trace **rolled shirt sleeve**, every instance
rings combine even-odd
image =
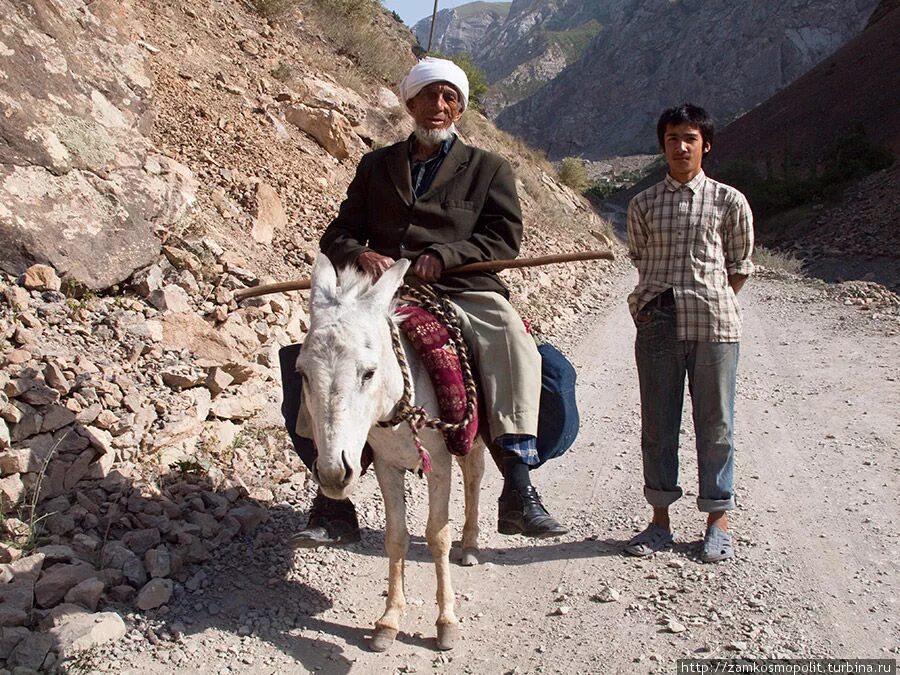
[[[727,275],[731,276],[735,274],[749,276],[754,272],[754,265],[751,259],[754,248],[754,239],[753,216],[748,201],[744,195],[736,192],[734,202],[728,213],[724,229],[724,251]]]

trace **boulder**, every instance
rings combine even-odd
[[[284,111],[285,119],[312,137],[330,154],[340,161],[349,158],[352,154],[361,152],[363,147],[362,142],[354,132],[348,119],[338,111],[322,108],[311,107],[301,103],[297,103],[286,107]]]
[[[147,53],[131,38],[134,23],[127,5],[100,18],[91,13],[106,3],[85,4],[77,22],[65,11],[49,11],[41,3],[24,12],[11,0],[0,0],[0,16],[4,16],[3,57],[4,124],[0,130],[0,252],[0,268],[17,276],[35,262],[47,263],[61,275],[96,291],[125,280],[133,271],[154,262],[161,245],[153,229],[174,224],[195,200],[196,185],[189,169],[167,158],[157,158],[158,174],[145,169],[145,159],[153,152],[150,139],[145,134],[152,82]]]
[[[126,635],[126,627],[121,617],[116,612],[103,612],[94,614],[83,612],[68,614],[60,619],[59,624],[47,632],[55,642],[60,659],[64,659],[75,652],[89,649],[102,644],[119,640]]]

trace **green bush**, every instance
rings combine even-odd
[[[558,177],[561,182],[579,193],[583,192],[587,189],[588,183],[588,179],[587,170],[582,160],[574,157],[566,157],[560,163],[558,173]]]

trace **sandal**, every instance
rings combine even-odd
[[[732,538],[730,533],[721,529],[714,525],[710,525],[706,532],[700,557],[703,562],[717,562],[728,559],[734,556],[734,550]]]
[[[655,524],[651,523],[648,527],[629,541],[626,545],[624,550],[631,555],[642,557],[648,556],[672,545],[674,541],[675,533],[667,530]]]

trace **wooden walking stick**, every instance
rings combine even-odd
[[[614,254],[610,251],[585,251],[578,252],[509,260],[487,261],[468,264],[446,269],[443,274],[459,274],[484,271],[496,271],[507,269],[529,267],[569,262],[603,259],[614,260]],[[235,291],[234,299],[239,302],[249,298],[275,293],[309,289],[312,281],[308,278],[298,280],[265,284]]]

